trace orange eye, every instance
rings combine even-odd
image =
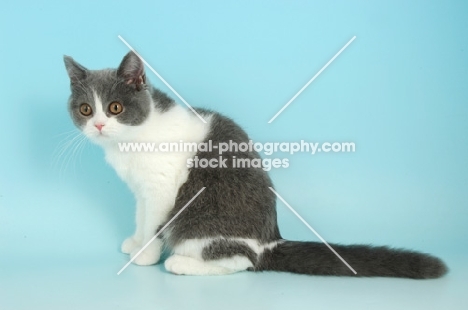
[[[118,102],[114,102],[109,105],[109,112],[115,115],[120,114],[123,110],[123,105]]]
[[[80,109],[79,107],[80,113],[84,116],[88,116],[92,114],[92,109],[90,105],[86,103],[82,103],[84,104],[81,104]]]

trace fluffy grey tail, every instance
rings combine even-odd
[[[275,248],[266,251],[260,256],[254,271],[261,271],[265,270],[290,272],[299,274],[345,276],[376,277],[397,277],[419,279],[439,278],[449,271],[443,261],[436,257],[426,254],[410,251],[390,248],[381,246],[377,247],[362,245],[331,245],[340,255],[357,272],[356,276],[324,243],[310,242],[281,241]]]

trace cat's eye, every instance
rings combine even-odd
[[[123,110],[123,105],[118,102],[114,102],[109,105],[109,112],[115,115],[120,114]]]
[[[92,109],[90,105],[86,103],[82,103],[84,104],[81,104],[80,109],[79,107],[80,113],[84,116],[88,116],[92,114]]]

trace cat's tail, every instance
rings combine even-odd
[[[447,273],[448,269],[442,260],[436,257],[422,253],[379,246],[379,247],[363,245],[337,245],[331,244],[331,246],[358,274],[354,274],[324,243],[310,242],[299,242],[282,240],[273,248],[267,249],[261,254],[255,267],[255,271],[271,270],[313,275],[351,276],[370,277],[397,277],[419,279],[439,278]]]

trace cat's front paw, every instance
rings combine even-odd
[[[139,247],[133,251],[132,251],[131,255],[131,259],[135,258],[133,261],[134,264],[145,266],[150,265],[156,264],[159,260],[161,252],[161,246],[159,241],[157,240],[153,240],[153,242],[148,245],[148,247],[137,256],[138,252],[142,249]]]
[[[125,239],[121,246],[121,249],[122,253],[129,254],[133,252],[134,250],[138,248],[138,249],[141,248],[141,245],[136,241],[134,237],[130,237],[126,239]]]

